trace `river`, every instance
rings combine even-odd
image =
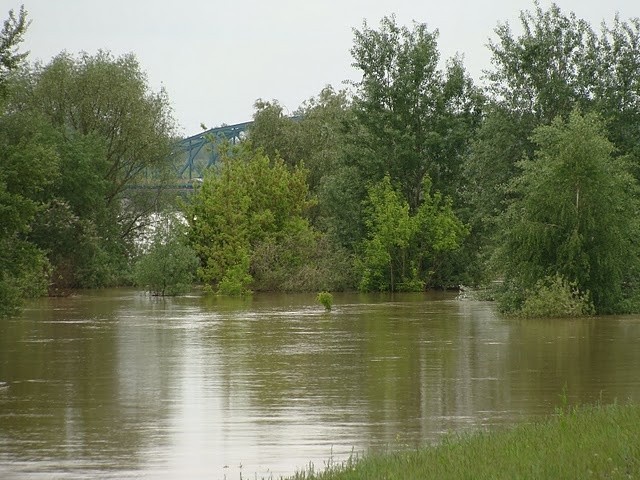
[[[454,293],[390,295],[336,294],[333,312],[325,312],[312,295],[257,295],[247,299],[222,299],[196,295],[176,298],[152,298],[136,290],[119,289],[81,293],[68,298],[44,299],[29,303],[21,316],[0,322],[0,479],[141,478],[275,478],[305,468],[311,462],[319,469],[357,453],[411,447],[436,442],[446,433],[500,428],[545,417],[563,404],[640,400],[640,316],[626,316],[563,320],[517,320],[500,317],[491,303],[457,299]]]

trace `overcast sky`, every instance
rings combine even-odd
[[[168,93],[182,134],[190,135],[200,132],[200,122],[210,127],[251,120],[255,99],[276,99],[291,113],[305,100],[316,95],[328,84],[341,89],[344,80],[358,78],[349,53],[353,39],[353,27],[360,28],[365,18],[371,27],[377,27],[382,16],[395,14],[399,23],[410,26],[413,21],[426,23],[429,30],[439,29],[439,46],[442,58],[446,59],[458,52],[464,55],[464,64],[475,80],[479,80],[482,70],[489,67],[489,54],[486,46],[497,24],[507,22],[516,29],[520,10],[533,9],[533,2],[522,0],[324,0],[320,1],[288,0],[99,0],[23,0],[31,22],[23,48],[30,51],[30,60],[48,61],[61,51],[94,53],[99,49],[109,50],[115,55],[134,52],[155,91],[164,85]],[[640,16],[640,3],[636,0],[557,0],[557,4],[566,13],[572,11],[596,28],[604,19],[610,24],[617,11],[622,19]],[[4,19],[9,9],[18,10],[22,1],[0,0],[0,18]],[[545,9],[552,3],[547,0],[539,2]]]

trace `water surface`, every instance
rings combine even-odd
[[[571,320],[515,320],[499,317],[490,303],[457,300],[455,294],[445,293],[386,296],[336,295],[334,312],[325,313],[311,295],[258,295],[244,301],[195,296],[171,299],[154,299],[134,290],[110,290],[30,303],[21,317],[0,321],[0,382],[0,438],[0,478],[241,478],[257,478],[290,474],[312,462],[319,468],[358,452],[417,446],[438,440],[445,432],[501,427],[550,415],[561,403],[564,390],[569,403],[639,400],[640,394],[640,316]]]

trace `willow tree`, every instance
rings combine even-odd
[[[520,162],[521,174],[511,183],[512,193],[515,197],[502,218],[502,233],[499,237],[500,248],[497,253],[498,265],[507,285],[512,286],[515,298],[508,308],[519,308],[527,296],[526,292],[542,280],[558,276],[575,285],[580,292],[589,296],[598,314],[625,310],[625,285],[630,286],[637,273],[638,257],[637,184],[623,159],[615,157],[613,145],[607,140],[603,124],[594,114],[583,115],[575,110],[566,121],[559,117],[549,125],[538,127],[531,138],[537,148],[534,157]]]

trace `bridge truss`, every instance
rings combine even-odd
[[[173,156],[176,164],[178,177],[183,180],[190,182],[198,178],[203,178],[205,170],[218,162],[220,155],[217,146],[225,141],[235,144],[243,139],[246,131],[253,122],[242,123],[214,128],[186,138],[178,142],[175,147]]]

